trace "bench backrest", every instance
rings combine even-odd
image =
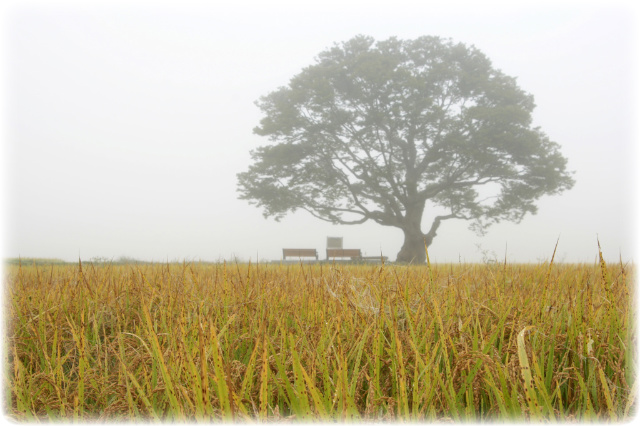
[[[318,258],[318,254],[316,249],[283,249],[283,258],[286,259],[286,257],[313,257]]]
[[[358,258],[362,257],[360,249],[327,249],[327,258],[343,257]]]

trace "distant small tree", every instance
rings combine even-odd
[[[257,104],[264,115],[255,133],[269,138],[271,144],[252,151],[253,165],[238,175],[239,197],[263,208],[265,217],[272,216],[278,221],[289,212],[303,209],[319,219],[338,224],[359,224],[370,220],[382,225],[401,228],[405,240],[396,260],[406,262],[425,262],[424,246],[431,244],[442,221],[452,219],[468,220],[475,231],[482,232],[488,225],[504,220],[519,222],[527,213],[536,214],[535,202],[544,194],[558,194],[575,184],[557,145],[531,123],[531,114],[535,106],[532,96],[521,90],[514,79],[493,68],[488,58],[477,49],[436,37],[422,37],[415,40],[390,39],[378,42],[367,36],[359,36],[319,54],[315,64],[304,69],[290,80],[289,84],[261,98]],[[422,231],[423,215],[437,208],[445,214],[431,214],[431,223],[426,233]]]
[[[117,263],[122,264],[134,264],[145,263],[137,259],[127,256],[121,256],[117,259]]]

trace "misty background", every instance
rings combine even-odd
[[[592,262],[597,254],[598,236],[606,259],[630,261],[637,253],[637,36],[638,12],[632,1],[580,2],[561,1],[549,2],[288,1],[216,3],[155,3],[135,2],[60,3],[13,2],[3,10],[2,257],[46,257],[67,260],[128,257],[144,260],[278,260],[284,248],[316,248],[323,258],[327,236],[343,237],[345,248],[361,248],[365,256],[386,255],[393,261],[403,242],[401,230],[370,223],[354,226],[330,225],[300,210],[279,222],[262,217],[262,211],[237,198],[236,174],[249,168],[251,150],[269,141],[252,133],[262,116],[254,101],[286,84],[323,50],[361,33],[382,40],[395,36],[405,40],[431,34],[478,47],[503,73],[517,78],[518,86],[535,97],[534,124],[560,145],[576,181],[575,187],[559,196],[541,198],[536,216],[527,216],[520,224],[504,223],[490,227],[484,238],[468,230],[466,221],[444,221],[428,253],[433,262],[478,262],[491,255],[512,262],[535,262],[549,259],[559,236],[556,261]],[[423,232],[433,217],[425,211]]]

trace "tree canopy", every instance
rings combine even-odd
[[[264,215],[279,220],[290,212],[302,209],[319,219],[338,224],[360,224],[370,220],[382,225],[400,228],[406,237],[397,261],[421,262],[425,260],[425,244],[430,245],[442,220],[467,219],[476,232],[502,220],[519,222],[527,213],[536,214],[535,202],[544,194],[557,194],[572,187],[574,183],[559,146],[537,127],[532,126],[533,97],[519,88],[515,79],[492,67],[490,60],[476,48],[442,38],[425,36],[414,40],[389,39],[377,42],[372,37],[358,36],[319,54],[314,64],[304,69],[286,85],[261,98],[257,103],[264,115],[254,132],[269,139],[270,143],[251,151],[253,163],[246,172],[238,174],[239,197],[263,209]],[[421,230],[426,209],[432,223],[425,234]]]

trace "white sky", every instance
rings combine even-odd
[[[476,46],[503,72],[518,79],[520,87],[535,96],[534,123],[560,144],[578,183],[562,196],[546,197],[538,202],[539,212],[517,224],[506,223],[491,227],[482,239],[467,229],[466,221],[444,221],[430,250],[431,261],[482,261],[481,248],[501,258],[515,263],[549,259],[559,236],[557,261],[592,261],[597,254],[597,235],[607,258],[629,260],[637,254],[637,74],[637,8],[629,1],[576,2],[326,1],[245,1],[202,3],[166,2],[11,2],[3,11],[2,250],[5,257],[54,257],[70,260],[126,256],[147,260],[280,259],[282,248],[315,248],[324,253],[327,236],[343,236],[345,248],[361,248],[367,256],[383,254],[394,259],[402,244],[402,231],[373,224],[335,227],[300,211],[279,222],[263,218],[262,211],[237,198],[236,173],[247,170],[250,150],[268,141],[251,132],[262,116],[254,101],[286,83],[324,49],[362,33],[380,40],[393,36],[406,39],[433,34]],[[432,216],[426,211],[422,230],[428,230]]]

